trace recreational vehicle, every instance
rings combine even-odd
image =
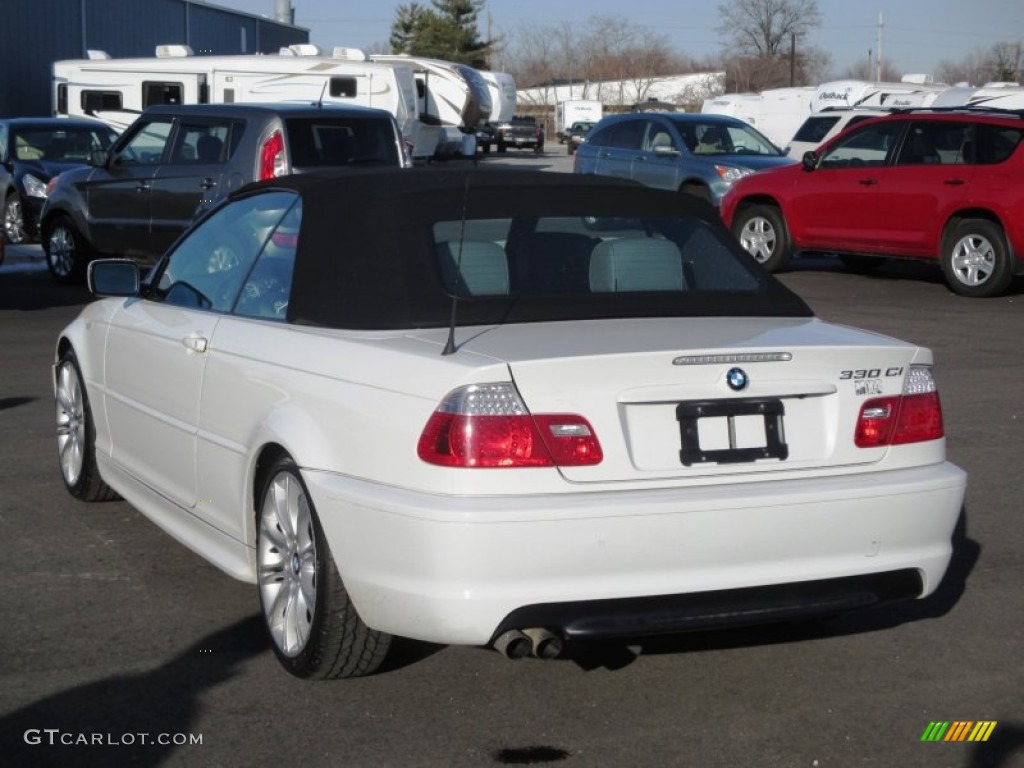
[[[901,107],[919,107],[930,106],[940,94],[948,87],[944,85],[924,82],[918,82],[918,76],[910,75],[911,79],[896,83],[892,83],[852,80],[843,80],[827,82],[818,86],[810,106],[810,111],[817,112],[829,107],[847,108],[856,106],[896,108]]]
[[[487,85],[492,104],[488,122],[492,124],[511,120],[515,113],[517,101],[517,89],[515,81],[512,75],[502,72],[480,71],[481,76]]]
[[[425,123],[440,126],[441,134],[437,150],[437,154],[475,154],[475,132],[489,120],[492,110],[492,101],[487,83],[478,71],[466,65],[434,59],[395,54],[395,55],[371,55],[369,61],[410,67],[415,75],[420,119]]]
[[[1024,109],[1024,88],[1015,83],[988,83],[981,87],[965,86],[951,87],[938,96],[932,105],[938,107],[972,106],[1005,109]]]
[[[748,93],[728,94],[704,100],[701,113],[726,115],[738,118],[753,126],[779,147],[785,146],[811,111],[810,105],[817,90],[811,87],[788,87],[766,90],[759,94]]]
[[[292,46],[275,55],[194,56],[189,46],[157,46],[156,57],[113,59],[101,51],[89,51],[89,59],[56,61],[53,66],[54,114],[98,117],[122,132],[144,108],[157,104],[240,103],[335,103],[384,109],[394,115],[414,158],[431,157],[436,147],[436,130],[420,122],[417,104],[416,83],[411,68],[396,62],[374,62],[355,60],[345,48],[344,58],[323,56],[315,46]]]

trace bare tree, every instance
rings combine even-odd
[[[594,16],[583,25],[564,23],[555,27],[535,26],[521,28],[515,37],[508,69],[523,87],[541,87],[543,96],[547,98],[549,89],[558,84],[574,84],[577,97],[625,102],[643,100],[658,77],[683,72],[689,62],[674,53],[665,37],[644,27],[635,25],[620,17]],[[616,94],[599,92],[599,84],[606,81],[623,81]]]
[[[979,86],[990,81],[1000,81],[1021,82],[1022,53],[1020,42],[1001,42],[988,49],[977,49],[967,54],[959,61],[942,60],[935,74],[941,81],[949,83],[965,83]]]
[[[757,58],[775,57],[788,51],[792,40],[803,41],[811,29],[820,25],[821,19],[816,0],[732,0],[717,7],[721,21],[718,31],[731,40],[736,50],[743,54]]]

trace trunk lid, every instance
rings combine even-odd
[[[490,329],[462,343],[459,348],[505,361],[527,407],[534,413],[569,413],[583,415],[594,428],[605,454],[598,466],[562,468],[563,476],[574,482],[603,482],[702,477],[833,468],[881,461],[887,448],[859,449],[852,440],[861,405],[871,397],[899,394],[910,363],[931,363],[930,354],[921,348],[883,336],[809,319],[743,318],[669,318],[512,325]]]

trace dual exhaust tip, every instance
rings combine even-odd
[[[544,628],[526,628],[521,630],[515,629],[506,631],[494,641],[493,646],[497,651],[507,658],[513,660],[520,659],[530,655],[543,660],[550,660],[558,658],[563,651],[564,643],[562,637]]]

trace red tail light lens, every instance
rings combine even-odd
[[[904,444],[938,439],[944,437],[944,430],[940,400],[930,366],[911,366],[901,395],[870,399],[864,403],[859,414],[855,436],[855,445],[865,448]]]
[[[283,137],[280,131],[276,131],[263,143],[260,152],[259,180],[267,180],[286,174]]]
[[[582,416],[558,414],[530,415],[511,382],[464,387],[449,394],[430,418],[421,435],[417,449],[420,459],[435,465],[471,468],[493,468],[575,466],[598,464],[603,457],[599,442],[588,422]]]

